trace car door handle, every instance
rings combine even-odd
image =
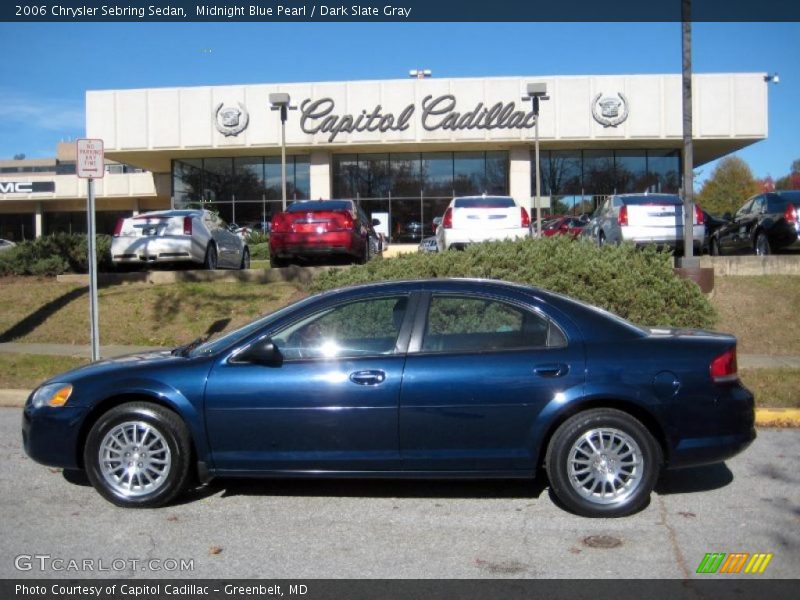
[[[349,378],[354,383],[361,385],[377,385],[383,382],[386,378],[385,372],[378,370],[367,370],[365,371],[359,371],[351,373]]]
[[[556,364],[544,364],[534,367],[533,371],[537,376],[549,378],[565,376],[569,371],[569,366],[565,364],[560,363]]]

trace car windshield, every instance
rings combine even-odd
[[[313,201],[295,202],[287,208],[287,212],[329,211],[346,210],[352,210],[352,202],[345,200],[329,200],[325,201]]]
[[[459,198],[455,200],[454,208],[508,208],[515,206],[513,198],[507,197],[475,197],[473,198]]]
[[[306,298],[273,312],[263,316],[235,330],[215,336],[192,349],[187,355],[191,357],[211,355],[230,347],[266,326],[271,322],[278,319],[287,313],[300,307],[311,300]]]

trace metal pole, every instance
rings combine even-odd
[[[539,132],[539,96],[534,96],[532,101],[535,118],[535,167],[536,171],[535,176],[535,205],[536,211],[537,233],[540,238],[542,235],[542,226],[541,203],[540,192],[541,194],[540,167]]]
[[[281,154],[282,176],[282,210],[285,211],[287,207],[287,186],[286,163],[286,149],[285,126],[287,118],[287,111],[288,107],[286,105],[282,105],[280,109],[281,115]]]
[[[94,180],[90,178],[88,180],[88,192],[87,215],[88,233],[87,237],[88,255],[90,308],[91,354],[91,361],[95,362],[100,359],[99,346],[98,306],[97,291],[97,259],[96,236]]]
[[[693,223],[694,213],[693,190],[693,153],[692,130],[692,72],[691,49],[691,0],[682,0],[682,60],[683,116],[683,181],[684,237],[684,255],[681,265],[687,267],[694,267],[699,266],[693,256]]]

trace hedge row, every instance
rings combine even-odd
[[[17,275],[53,276],[65,273],[88,273],[88,259],[87,236],[82,234],[72,234],[60,233],[19,243],[16,247],[0,253],[0,276]],[[96,235],[99,271],[113,270],[110,251],[111,237],[107,235]]]
[[[608,310],[641,325],[710,328],[716,322],[716,314],[710,303],[695,284],[674,275],[672,255],[652,248],[637,249],[632,245],[606,245],[601,248],[590,242],[574,241],[565,236],[555,236],[551,238],[486,243],[470,246],[464,251],[410,254],[390,259],[376,259],[365,265],[343,270],[329,270],[317,277],[312,286],[315,291],[354,284],[388,280],[452,277],[475,277],[518,282],[562,293]]]

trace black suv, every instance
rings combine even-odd
[[[727,212],[723,218],[726,222],[714,232],[710,241],[710,251],[712,255],[749,252],[759,255],[767,255],[780,249],[795,245],[800,248],[800,223],[798,217],[800,210],[800,191],[777,191],[757,195],[751,198],[732,216]]]

